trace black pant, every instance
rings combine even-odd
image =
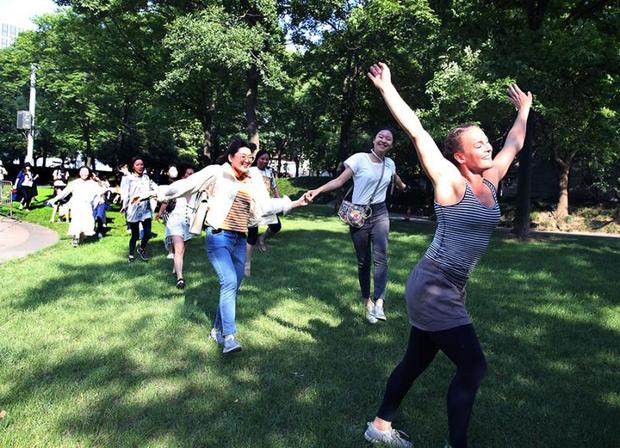
[[[131,237],[129,243],[129,255],[134,256],[136,244],[139,238],[139,228],[140,222],[128,222],[131,230]],[[142,221],[143,235],[140,246],[143,249],[145,249],[148,242],[151,237],[151,226],[152,220],[149,218]]]
[[[258,226],[254,227],[248,227],[247,243],[253,246],[256,244],[258,237]],[[275,234],[281,230],[281,223],[279,217],[276,218],[278,219],[277,223],[271,224],[268,225],[268,228],[271,233]]]
[[[463,448],[467,446],[467,431],[475,396],[487,368],[486,360],[481,348],[476,334],[473,325],[469,324],[442,331],[428,332],[412,327],[407,350],[403,359],[393,371],[388,380],[383,401],[377,414],[379,418],[392,422],[400,404],[415,380],[430,364],[440,349],[455,365],[457,370],[448,390],[447,400],[450,443],[453,448]]]
[[[25,186],[23,185],[19,187],[19,194],[21,198],[21,200],[20,200],[23,204],[25,208],[29,209],[31,205],[31,203],[33,196],[33,188],[30,186]]]

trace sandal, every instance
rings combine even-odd
[[[179,289],[184,289],[186,284],[185,285],[185,280],[183,278],[179,278],[176,283],[176,287]]]

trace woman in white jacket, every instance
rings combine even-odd
[[[303,196],[294,202],[287,197],[270,199],[261,179],[255,179],[247,174],[254,158],[247,142],[242,140],[233,140],[226,153],[227,162],[222,165],[211,165],[189,177],[178,181],[170,185],[157,187],[158,200],[164,201],[203,190],[207,190],[209,198],[205,224],[207,225],[206,246],[207,255],[218,277],[220,284],[220,295],[213,328],[211,335],[217,342],[223,345],[223,354],[241,350],[241,346],[235,337],[236,333],[235,317],[237,292],[244,276],[247,234],[248,228],[258,224],[263,216],[286,212],[293,208],[307,204]]]

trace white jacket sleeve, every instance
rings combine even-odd
[[[207,183],[220,173],[222,169],[222,165],[210,165],[195,173],[187,178],[179,180],[169,185],[158,186],[156,190],[158,201],[167,201],[188,194],[193,194],[197,192]]]
[[[274,215],[280,213],[286,213],[291,210],[292,206],[292,200],[287,196],[280,198],[272,198],[256,202],[259,209],[258,214],[263,217],[270,215]]]

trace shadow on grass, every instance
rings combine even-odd
[[[244,352],[225,358],[212,341],[197,341],[190,327],[203,325],[205,340],[209,322],[201,313],[211,316],[220,290],[201,244],[192,244],[185,270],[194,274],[184,295],[180,321],[172,321],[170,331],[144,343],[143,336],[159,317],[141,315],[124,327],[123,344],[89,348],[41,363],[15,379],[0,401],[7,407],[32,400],[75,403],[55,418],[55,433],[64,435],[74,445],[116,446],[363,447],[362,430],[378,406],[387,376],[403,353],[409,331],[402,294],[407,274],[428,246],[430,230],[425,227],[421,235],[404,233],[421,227],[395,225],[390,240],[390,278],[387,325],[368,326],[362,318],[352,245],[345,228],[334,231],[311,229],[287,230],[286,223],[282,233],[268,241],[269,252],[254,256],[253,275],[244,282],[238,300],[238,319]],[[615,446],[619,419],[618,389],[620,361],[617,315],[618,299],[613,262],[620,254],[619,246],[585,245],[575,241],[557,241],[524,245],[511,240],[493,240],[491,249],[475,272],[468,290],[469,305],[491,367],[475,407],[471,430],[473,447],[552,447]],[[59,288],[90,291],[90,285],[123,279],[127,296],[158,306],[158,302],[181,297],[177,292],[171,293],[170,261],[158,256],[149,263],[126,266],[114,262],[59,266],[67,274],[33,285],[13,306],[17,312],[52,304],[49,292]],[[446,430],[444,397],[453,369],[442,355],[416,383],[402,406],[398,426],[412,430],[418,447],[440,446]],[[145,363],[140,357],[142,350],[160,362]],[[304,222],[300,217],[290,221],[291,227]],[[78,296],[78,300],[87,301],[93,297]]]

